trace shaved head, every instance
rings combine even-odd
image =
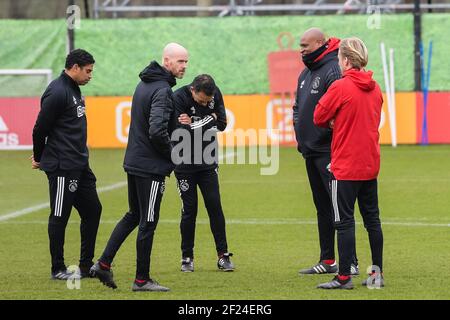
[[[174,76],[179,79],[183,78],[188,61],[188,52],[186,48],[177,43],[170,43],[165,46],[163,50],[162,61],[162,65]]]
[[[319,41],[325,42],[325,36],[321,29],[317,28],[313,27],[315,28],[311,28],[305,31],[302,37],[303,38],[311,39]]]
[[[326,43],[326,39],[325,35],[322,31],[321,29],[315,27],[309,29],[304,32],[300,40],[300,51],[303,56],[312,52],[313,52],[319,48]]]
[[[186,55],[189,53],[188,52],[184,47],[177,43],[175,43],[173,42],[166,45],[163,50],[163,62],[165,57],[172,57],[176,55],[184,54]]]

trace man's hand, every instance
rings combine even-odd
[[[180,114],[180,116],[178,118],[179,123],[186,125],[190,125],[192,122],[191,118],[186,114]]]
[[[334,127],[334,121],[336,120],[332,119],[329,121],[329,126],[332,130]]]
[[[32,169],[39,169],[40,167],[40,162],[36,162],[34,159],[34,155],[31,155],[29,159],[31,160],[31,165]]]

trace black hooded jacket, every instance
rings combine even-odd
[[[127,173],[140,176],[147,177],[153,174],[165,176],[169,176],[174,168],[171,158],[171,151],[173,147],[170,138],[170,136],[176,125],[174,116],[173,97],[172,87],[176,84],[175,77],[153,60],[139,75],[141,81],[137,86],[133,96],[131,112],[131,121],[127,147],[124,162],[124,168]]]
[[[299,150],[305,158],[320,156],[324,154],[330,154],[331,150],[332,130],[327,128],[321,128],[314,125],[313,120],[313,115],[317,104],[320,99],[325,93],[333,82],[341,77],[341,73],[337,57],[338,51],[334,50],[326,54],[323,58],[308,65],[299,76],[295,105],[293,107],[293,119],[295,132]]]
[[[47,172],[58,170],[70,171],[77,170],[85,170],[88,166],[87,129],[87,123],[85,113],[85,104],[78,84],[69,76],[63,71],[59,77],[52,81],[46,89],[41,98],[41,108],[36,121],[33,131],[33,153],[35,161],[40,162],[40,169]]]

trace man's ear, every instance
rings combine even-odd
[[[168,57],[164,57],[163,62],[164,66],[169,66],[169,58]]]
[[[72,71],[76,71],[77,72],[81,69],[79,65],[78,64],[74,64],[71,69]]]

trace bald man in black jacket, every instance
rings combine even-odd
[[[336,273],[338,269],[335,257],[335,231],[333,221],[333,214],[329,184],[331,179],[328,167],[331,160],[331,148],[332,130],[328,128],[320,128],[314,125],[313,116],[316,105],[334,81],[341,78],[341,72],[338,61],[339,39],[333,38],[326,39],[322,31],[317,28],[311,28],[302,35],[300,42],[300,50],[305,67],[299,77],[296,100],[293,109],[293,119],[298,148],[304,159],[314,202],[317,212],[320,252],[319,262],[311,267],[298,271],[302,274],[313,274]],[[352,266],[352,274],[359,274],[356,253]]]
[[[98,261],[91,269],[91,274],[96,277],[107,286],[116,289],[111,270],[111,264],[117,252],[124,241],[133,230],[138,226],[138,233],[136,243],[137,258],[136,275],[132,288],[133,291],[169,291],[169,288],[160,285],[150,278],[150,262],[154,233],[158,223],[161,200],[165,189],[165,177],[170,175],[175,167],[171,160],[172,143],[170,136],[176,125],[172,97],[173,93],[171,88],[176,84],[176,78],[183,78],[188,60],[188,51],[177,43],[170,43],[164,49],[162,66],[153,60],[139,75],[141,80],[137,86],[133,98],[131,112],[131,121],[128,142],[123,166],[128,178],[128,190],[129,210],[115,228],[102,255]]]

